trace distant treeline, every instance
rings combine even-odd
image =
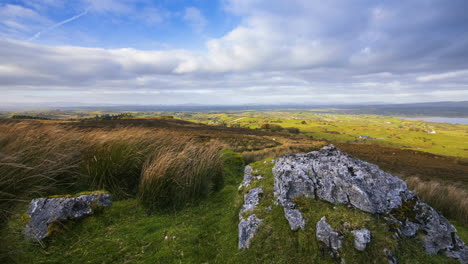
[[[29,119],[46,120],[50,120],[50,118],[42,117],[27,115],[14,115],[10,118],[15,119]]]
[[[119,113],[121,114],[111,115],[109,114],[97,115],[94,117],[88,119],[97,120],[115,120],[126,119],[130,119],[134,117],[132,114],[126,113]]]

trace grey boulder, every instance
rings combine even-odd
[[[40,241],[48,236],[49,227],[52,223],[65,220],[77,219],[89,215],[93,214],[93,208],[111,206],[111,201],[108,194],[91,194],[89,195],[82,195],[77,197],[67,198],[68,197],[60,198],[41,198],[33,199],[30,203],[28,211],[28,214],[31,219],[26,226],[25,233],[27,237]]]
[[[398,178],[379,169],[377,165],[371,164],[351,157],[345,154],[332,145],[328,145],[317,151],[306,154],[298,154],[286,155],[278,159],[273,170],[275,178],[275,195],[282,206],[296,196],[315,197],[336,204],[349,204],[361,210],[372,213],[383,213],[399,207],[405,201],[413,197],[413,193],[407,189],[405,182]]]
[[[288,215],[289,209],[296,209],[295,205],[292,199],[299,196],[316,198],[336,204],[346,204],[366,212],[383,215],[386,220],[398,226],[399,233],[404,236],[415,236],[419,229],[423,231],[422,241],[427,253],[434,254],[442,252],[448,256],[456,258],[462,263],[468,263],[467,247],[456,233],[455,227],[444,217],[427,204],[421,202],[415,194],[408,189],[406,183],[397,177],[383,171],[376,165],[350,157],[332,145],[327,145],[320,150],[304,154],[298,154],[286,155],[278,159],[273,169],[274,179],[274,193],[278,203],[285,207],[285,216],[290,223],[290,227],[296,226]]]

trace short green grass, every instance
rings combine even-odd
[[[360,211],[311,199],[298,199],[297,201],[308,223],[305,231],[291,232],[285,218],[281,207],[273,204],[273,192],[272,157],[257,162],[252,165],[257,174],[261,174],[265,178],[252,183],[250,187],[239,191],[238,186],[242,180],[243,160],[239,154],[225,150],[223,154],[225,175],[225,187],[220,191],[192,206],[177,211],[156,213],[148,215],[135,199],[116,201],[112,206],[101,213],[77,222],[65,232],[47,240],[44,248],[30,241],[24,241],[21,231],[27,220],[24,213],[27,208],[19,208],[1,235],[2,249],[11,253],[8,262],[27,263],[336,263],[315,239],[315,223],[324,215],[333,228],[345,234],[345,247],[341,254],[348,263],[388,263],[383,254],[383,248],[387,247],[394,252],[400,263],[458,263],[439,255],[430,256],[423,253],[422,246],[414,239],[398,241],[392,239],[388,227],[382,220]],[[243,201],[243,195],[248,189],[261,185],[266,192],[255,212],[264,220],[259,232],[251,242],[251,248],[246,250],[237,250],[237,237],[238,213]],[[372,231],[373,238],[366,252],[358,252],[353,247],[349,229],[366,227]]]

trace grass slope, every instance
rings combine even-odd
[[[273,177],[271,171],[273,164],[270,157],[252,164],[257,173],[263,175],[264,179],[253,183],[249,188],[263,186],[265,194],[255,212],[265,221],[248,250],[237,250],[237,234],[238,214],[246,189],[239,192],[237,188],[242,178],[243,161],[240,155],[229,151],[224,151],[225,186],[221,191],[214,193],[207,199],[177,211],[150,214],[133,199],[118,201],[102,213],[78,222],[63,233],[48,240],[45,248],[23,240],[21,230],[27,220],[24,214],[26,208],[19,208],[1,237],[2,247],[11,253],[9,262],[14,261],[21,263],[296,263],[335,263],[315,239],[315,222],[325,215],[332,227],[344,233],[346,238],[345,247],[341,255],[350,263],[387,263],[382,252],[384,246],[394,251],[400,263],[458,263],[441,256],[431,256],[424,254],[422,246],[414,240],[404,240],[399,243],[390,238],[390,232],[387,225],[381,220],[363,212],[312,199],[301,199],[297,201],[309,222],[305,231],[291,232],[283,214],[282,208],[273,204]],[[372,231],[373,239],[366,252],[357,252],[352,245],[352,239],[348,233],[349,229],[366,227]],[[465,227],[458,230],[466,237],[467,231]]]

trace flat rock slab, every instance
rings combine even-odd
[[[25,233],[27,237],[40,241],[48,236],[49,225],[58,221],[76,219],[93,214],[95,208],[110,206],[111,202],[109,194],[95,193],[97,194],[83,195],[76,197],[50,198],[41,198],[33,199],[29,205],[28,214],[31,219],[26,226]]]

